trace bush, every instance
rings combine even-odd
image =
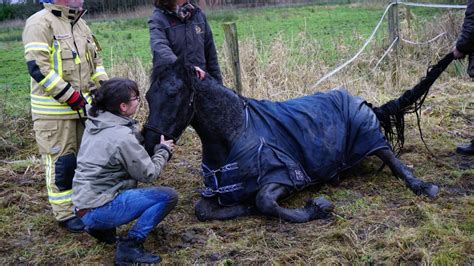
[[[8,20],[13,19],[25,19],[41,9],[41,5],[39,4],[8,4],[4,3],[0,5],[0,21]]]

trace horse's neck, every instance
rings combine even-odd
[[[203,155],[203,160],[207,165],[213,169],[222,166],[230,151],[238,139],[243,130],[245,117],[244,112],[244,106],[242,100],[233,92],[221,86],[214,86],[203,91],[198,91],[195,99],[196,111],[192,124],[200,138],[202,143]]]

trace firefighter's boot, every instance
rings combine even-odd
[[[69,231],[75,233],[79,233],[84,231],[84,229],[85,225],[83,224],[82,220],[77,217],[74,217],[67,220],[59,222],[59,225],[65,228]]]

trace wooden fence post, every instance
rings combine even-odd
[[[410,6],[406,6],[406,13],[407,27],[410,32],[411,29],[411,23],[412,15]]]
[[[239,54],[238,44],[237,29],[235,22],[230,22],[228,23],[224,23],[222,24],[225,36],[225,41],[226,47],[229,57],[231,68],[234,75],[234,87],[236,91],[240,94],[242,94],[242,87],[241,72]]]
[[[399,21],[398,4],[398,0],[392,0],[393,5],[391,7],[388,14],[388,22],[389,38],[390,44],[399,37]],[[399,67],[398,50],[398,46],[399,40],[397,40],[393,47],[392,56],[393,60],[391,65],[392,73],[392,84],[397,87],[399,83]]]

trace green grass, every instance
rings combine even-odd
[[[311,38],[316,40],[322,50],[323,60],[332,63],[341,60],[341,49],[347,49],[351,52],[355,52],[369,35],[379,19],[383,11],[382,7],[374,8],[361,6],[357,7],[340,5],[336,6],[308,6],[277,8],[263,8],[232,11],[217,11],[209,12],[208,16],[218,50],[221,51],[224,37],[221,23],[234,20],[237,24],[239,41],[244,41],[250,38],[260,41],[262,46],[267,47],[276,38],[281,38],[286,41],[302,38]],[[151,64],[147,18],[137,18],[133,19],[116,19],[100,20],[89,22],[90,27],[96,35],[103,49],[102,56],[107,69],[121,60],[137,56],[145,63]],[[10,89],[19,90],[23,94],[25,88],[29,88],[29,77],[23,55],[23,46],[21,42],[21,28],[5,28],[0,30],[0,56],[1,60],[0,69],[0,89]],[[437,12],[429,9],[416,9],[412,12],[421,19],[431,17]],[[381,39],[386,35],[385,29],[381,29]],[[19,100],[24,101],[23,97]]]

